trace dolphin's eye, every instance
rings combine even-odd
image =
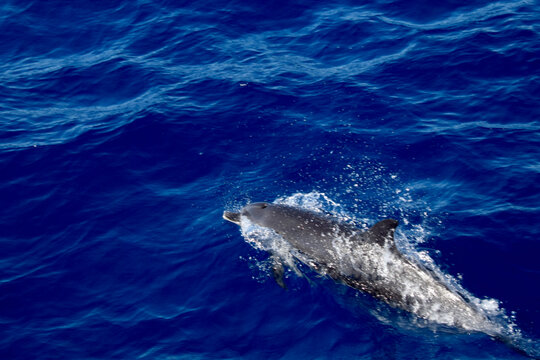
[[[262,204],[261,207],[261,209],[265,209],[267,206],[267,204]]]

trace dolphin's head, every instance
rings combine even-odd
[[[224,212],[223,217],[227,220],[243,226],[243,220],[249,220],[249,223],[272,230],[296,248],[313,257],[324,262],[333,261],[332,256],[328,250],[327,244],[331,244],[331,239],[326,237],[332,234],[343,233],[343,236],[351,237],[358,229],[344,224],[340,224],[334,219],[324,214],[314,212],[310,210],[284,204],[277,204],[265,202],[260,202],[247,205],[238,212]]]
[[[271,216],[272,218],[273,212],[270,210],[275,206],[269,203],[263,202],[256,202],[258,203],[247,204],[241,211],[241,216],[245,217],[255,224],[262,226],[268,226],[268,221]]]
[[[234,212],[226,211],[222,214],[224,219],[230,221],[239,225],[241,221],[241,217],[244,216],[252,222],[259,225],[264,226],[266,225],[267,219],[270,214],[266,209],[273,204],[262,202],[249,204],[242,208],[240,212]]]
[[[240,225],[242,218],[245,218],[254,224],[264,227],[272,229],[281,234],[288,233],[296,229],[301,231],[306,223],[306,219],[304,215],[307,211],[281,204],[275,204],[267,202],[258,202],[246,205],[238,212],[233,212],[225,211],[223,215],[224,219]]]

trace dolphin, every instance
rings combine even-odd
[[[239,225],[246,219],[256,225],[272,230],[284,239],[294,250],[293,256],[317,272],[381,300],[392,306],[409,312],[428,321],[470,331],[479,331],[492,335],[500,330],[472,303],[463,296],[452,290],[434,273],[407,258],[398,250],[394,241],[394,234],[399,221],[391,219],[382,220],[367,230],[363,230],[329,215],[287,205],[264,202],[247,204],[238,212],[225,211],[222,215],[224,219]],[[285,287],[283,279],[283,266],[274,253],[274,277],[280,286]]]

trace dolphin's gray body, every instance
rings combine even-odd
[[[432,322],[470,330],[491,333],[495,331],[486,316],[460,295],[453,291],[429,271],[406,258],[399,252],[394,243],[394,232],[399,222],[389,219],[381,221],[365,231],[339,221],[333,217],[286,205],[267,203],[254,203],[246,206],[238,213],[224,211],[223,217],[229,221],[240,224],[244,218],[257,225],[274,230],[296,250],[295,257],[319,272],[328,275],[333,279],[365,292],[393,306],[403,309]],[[284,286],[282,277],[283,269],[277,265],[274,274],[279,285]]]

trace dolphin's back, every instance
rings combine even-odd
[[[366,231],[342,222],[331,216],[289,206],[272,204],[270,216],[266,220],[265,226],[272,228],[295,248],[308,258],[311,266],[352,287],[366,292],[392,305],[410,311],[423,318],[467,329],[474,329],[485,324],[485,317],[479,313],[458,294],[451,290],[420,265],[409,260],[400,253],[394,244],[394,232],[398,222],[391,219],[382,220]]]
[[[359,235],[363,232],[354,226],[340,222],[336,219],[327,215],[283,205],[273,205],[267,226],[274,230],[299,251],[316,261],[321,265],[325,265],[335,262],[335,254],[333,241],[337,238],[350,239]]]

